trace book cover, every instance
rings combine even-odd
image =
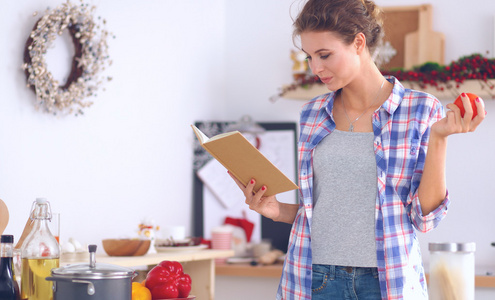
[[[246,186],[253,177],[257,181],[253,190],[258,191],[263,185],[267,186],[267,190],[264,195],[269,196],[296,189],[299,187],[293,182],[272,163],[238,131],[229,132],[209,138],[195,126],[191,125],[202,147],[208,152],[240,181]]]

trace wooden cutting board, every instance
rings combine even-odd
[[[0,199],[0,235],[3,234],[4,231],[8,224],[9,218],[9,214],[8,209],[6,205],[3,200]]]
[[[444,65],[444,58],[445,38],[443,33],[436,32],[429,30],[423,30],[415,32],[406,35],[405,40],[405,56],[404,67],[407,69],[411,69],[416,66],[429,62],[435,62],[441,65]]]
[[[404,66],[406,69],[410,69],[416,66],[429,62],[435,62],[441,65],[444,65],[445,40],[443,33],[433,31],[432,27],[433,19],[433,7],[430,5],[423,5],[418,7],[418,30],[405,35],[404,54],[405,52],[404,62]]]

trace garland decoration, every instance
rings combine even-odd
[[[460,93],[456,90],[467,80],[478,80],[482,89],[486,90],[494,98],[494,94],[490,91],[494,90],[495,86],[489,79],[495,79],[495,59],[489,59],[480,54],[477,53],[462,57],[446,66],[442,66],[437,63],[428,62],[411,70],[398,69],[387,71],[382,71],[382,75],[390,75],[395,77],[401,81],[408,81],[416,84],[423,89],[429,86],[435,88],[439,91],[452,90],[455,96]]]
[[[36,95],[36,108],[55,115],[59,112],[68,114],[75,113],[76,116],[83,113],[83,108],[91,106],[93,102],[83,100],[90,96],[96,96],[96,92],[104,79],[99,73],[104,70],[106,66],[113,64],[109,58],[107,40],[109,32],[103,29],[101,25],[94,23],[93,16],[96,7],[83,4],[81,0],[81,4],[77,5],[67,2],[52,10],[47,9],[46,14],[37,21],[25,44],[23,69],[25,73],[28,87],[32,89]],[[65,31],[67,29],[72,39],[75,50],[71,66],[71,70],[66,82],[62,85],[56,80],[47,68],[45,55],[55,39]],[[107,77],[108,82],[113,78]],[[36,11],[32,16],[37,16]],[[105,19],[102,24],[106,24]]]
[[[381,70],[382,74],[396,77],[400,81],[406,81],[416,85],[421,89],[428,87],[433,87],[440,91],[450,90],[454,96],[458,95],[460,91],[457,91],[466,80],[477,80],[480,84],[481,88],[489,93],[495,99],[495,85],[490,80],[495,78],[495,59],[489,59],[480,54],[476,53],[474,54],[462,57],[446,66],[442,66],[437,63],[428,62],[422,65],[415,67],[410,70],[401,69],[385,70]],[[282,88],[277,96],[271,98],[272,102],[278,97],[282,97],[288,92],[300,88],[308,89],[314,84],[323,84],[318,77],[313,75],[310,72],[298,77],[294,77],[294,82],[291,84]]]

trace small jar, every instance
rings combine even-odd
[[[475,249],[475,243],[429,243],[430,258],[429,277],[428,287],[430,300],[444,300],[448,299],[455,300],[474,300],[475,288],[475,259],[474,255]]]

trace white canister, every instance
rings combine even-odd
[[[459,300],[474,300],[475,286],[475,259],[474,255],[475,249],[475,243],[429,243],[430,258],[429,277],[428,287],[430,300],[442,300],[446,299]]]
[[[176,242],[178,242],[183,241],[186,237],[186,231],[185,226],[164,226],[160,228],[160,236],[164,239],[172,239]]]

